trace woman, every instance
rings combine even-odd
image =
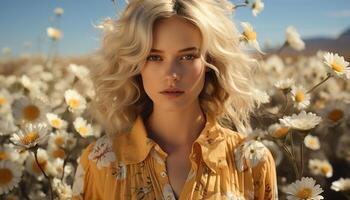
[[[93,78],[98,98],[95,103],[98,113],[97,117],[106,129],[106,135],[89,145],[82,153],[76,173],[73,189],[74,199],[220,199],[277,199],[276,171],[273,158],[269,150],[261,142],[247,140],[243,134],[250,129],[249,116],[257,103],[252,94],[254,87],[252,80],[251,67],[252,60],[239,49],[239,34],[230,18],[233,5],[227,1],[209,0],[131,0],[118,20],[111,22],[105,34],[101,51],[106,63],[95,71]]]

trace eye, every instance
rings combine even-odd
[[[196,55],[188,54],[190,55],[186,55],[180,58],[185,58],[185,60],[192,60],[198,57],[194,56]]]
[[[151,55],[147,57],[147,60],[150,61],[161,61],[159,59],[161,58],[157,55]]]

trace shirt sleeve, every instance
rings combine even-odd
[[[274,200],[278,199],[278,190],[277,183],[276,168],[274,159],[269,149],[266,148],[266,159],[253,168],[254,190],[254,199],[259,200]]]
[[[90,199],[86,196],[88,196],[87,192],[90,191],[90,190],[87,183],[89,182],[91,170],[90,169],[88,156],[91,151],[93,147],[93,143],[92,143],[86,147],[82,152],[78,162],[78,165],[76,170],[74,179],[72,193],[73,191],[72,200],[77,200]]]

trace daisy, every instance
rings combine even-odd
[[[66,129],[68,124],[67,123],[65,120],[63,120],[57,115],[53,113],[48,113],[47,112],[46,117],[48,121],[51,126],[57,129]]]
[[[12,105],[12,113],[16,123],[22,125],[27,122],[35,123],[38,122],[46,121],[45,116],[49,109],[49,108],[44,102],[37,98],[31,99],[28,98],[24,96],[20,98],[15,100],[14,101]]]
[[[58,40],[62,38],[63,33],[58,29],[52,27],[48,27],[47,29],[47,33],[48,37],[52,39],[53,40]]]
[[[279,89],[284,90],[291,89],[294,84],[294,79],[290,78],[284,80],[280,80],[276,82],[275,82],[274,86]]]
[[[100,169],[103,167],[107,167],[111,164],[110,163],[115,161],[116,159],[116,157],[112,149],[112,142],[110,138],[106,135],[98,139],[94,145],[93,149],[89,155],[88,158],[93,161],[96,162],[97,168]]]
[[[326,160],[312,159],[310,159],[309,162],[309,168],[312,174],[315,175],[320,175],[324,176],[328,178],[332,177],[333,173],[333,169],[331,164]]]
[[[287,44],[291,46],[294,49],[298,51],[305,49],[305,44],[302,39],[301,39],[299,34],[293,26],[288,26],[286,30],[286,40]]]
[[[72,196],[72,191],[71,187],[59,179],[58,178],[54,178],[53,181],[53,185],[52,183],[53,188],[57,193],[59,197],[60,200],[70,200]]]
[[[12,114],[8,113],[1,116],[0,117],[0,136],[10,135],[11,134],[19,129],[15,124],[15,122],[13,118]]]
[[[345,61],[343,56],[339,56],[337,53],[335,54],[328,52],[324,55],[324,62],[329,68],[331,73],[336,76],[340,77],[344,79],[350,79],[350,71],[349,62]]]
[[[9,112],[10,112],[11,108],[11,106],[13,99],[11,97],[10,93],[5,89],[1,89],[0,92],[0,112],[1,114],[5,114]]]
[[[75,112],[81,112],[85,110],[86,108],[86,102],[85,98],[80,95],[77,91],[69,89],[70,90],[66,90],[64,96],[65,96],[65,100],[67,104],[69,107],[69,111],[74,113]]]
[[[55,145],[58,147],[63,148],[69,150],[74,148],[76,144],[76,140],[77,140],[71,132],[70,134],[65,131],[59,130],[60,131],[55,131],[55,133],[51,133],[49,137],[49,142],[48,140],[49,145]]]
[[[304,142],[305,146],[309,148],[309,149],[316,150],[320,149],[320,144],[319,140],[317,136],[308,135],[304,138]]]
[[[37,163],[33,154],[30,155],[26,161],[25,166],[26,166],[26,170],[32,175],[36,177],[40,180],[41,180],[45,177],[44,176],[41,170],[41,169],[47,174],[52,174],[52,166],[49,160],[48,152],[41,148],[40,147],[37,151],[37,157],[39,165]],[[40,164],[40,168],[39,166]]]
[[[24,129],[20,130],[12,135],[10,139],[13,143],[25,149],[28,149],[37,145],[37,144],[41,144],[45,143],[48,136],[47,133],[47,125],[44,123],[40,123],[34,124],[30,123],[26,123],[24,127]]]
[[[89,136],[93,136],[94,134],[93,135],[93,130],[91,124],[88,124],[86,120],[81,117],[77,117],[73,123],[75,129],[81,136],[85,138]]]
[[[89,74],[90,72],[88,68],[84,66],[78,65],[71,63],[68,67],[69,71],[73,73],[73,74],[81,80],[84,81],[89,81]]]
[[[18,161],[20,161],[20,156],[18,152],[13,150],[13,144],[2,144],[0,147],[0,161],[7,160],[13,161],[19,163]]]
[[[259,104],[262,103],[262,104],[269,103],[270,101],[270,96],[264,91],[258,89],[254,89],[253,93],[254,97],[258,100]]]
[[[264,7],[264,3],[260,0],[255,0],[255,1],[252,5],[252,12],[254,16],[258,16],[256,15],[262,11]]]
[[[238,171],[243,172],[246,167],[250,167],[250,168],[254,167],[262,161],[266,159],[268,149],[260,142],[255,140],[252,140],[245,142],[240,145],[235,149],[234,154],[235,160],[238,170]],[[247,166],[243,166],[246,162]]]
[[[265,62],[263,62],[262,66],[265,71],[269,73],[274,72],[278,74],[281,74],[285,68],[285,65],[282,59],[278,55],[274,54],[267,58]]]
[[[270,125],[268,129],[268,132],[272,137],[277,138],[283,138],[288,134],[289,130],[289,128],[281,125],[282,124],[276,123],[271,125]]]
[[[23,170],[22,167],[14,162],[10,161],[0,161],[0,195],[5,194],[12,190],[13,188],[18,186],[19,182],[21,181],[22,171]]]
[[[312,178],[308,177],[302,177],[301,180],[298,180],[291,184],[286,187],[285,193],[289,194],[287,197],[288,200],[318,200],[323,199],[323,196],[319,195],[323,192],[322,187],[321,189],[319,184],[315,185],[316,181]]]
[[[60,7],[58,7],[54,9],[54,12],[56,16],[60,16],[63,15],[64,11],[64,9]]]
[[[338,192],[339,191],[349,191],[350,189],[350,178],[341,178],[336,181],[332,182],[331,189]]]
[[[49,143],[47,150],[49,155],[50,155],[51,158],[56,159],[61,158],[59,159],[64,159],[66,154],[64,149],[58,146],[53,143]]]
[[[53,177],[61,178],[63,173],[64,160],[59,158],[55,158],[57,159],[53,160],[51,164],[52,164],[51,171]]]
[[[338,125],[342,123],[348,118],[350,111],[350,110],[347,104],[344,103],[344,101],[338,100],[331,100],[330,102],[326,104],[324,108],[321,109],[319,113],[320,115],[324,120],[326,125],[330,127],[332,127]]]
[[[285,126],[290,128],[302,131],[307,131],[313,128],[319,124],[322,120],[322,118],[311,112],[307,113],[303,110],[298,115],[294,114],[291,116],[284,116],[283,119],[279,119],[280,123]]]
[[[294,106],[298,108],[299,109],[303,109],[307,108],[310,104],[311,95],[307,93],[307,92],[303,86],[297,86],[299,87],[293,86],[292,85],[291,96],[294,102]]]
[[[261,53],[262,53],[262,50],[261,52],[260,47],[256,39],[257,38],[257,34],[254,30],[251,24],[247,22],[242,22],[241,24],[244,30],[242,34],[243,37],[246,42],[257,50]]]

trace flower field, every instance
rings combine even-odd
[[[285,50],[298,52],[307,48],[296,28],[291,25],[285,31],[285,42],[278,50],[264,51],[259,44],[259,35],[248,21],[236,25],[242,30],[240,38],[242,47],[249,47],[255,49],[253,56],[258,60],[255,80],[258,84],[254,94],[261,104],[251,116],[252,130],[246,133],[249,140],[259,141],[269,148],[275,159],[278,180],[278,193],[280,199],[350,199],[350,68],[349,63],[350,55],[342,55],[334,51],[319,51],[312,55],[289,55]],[[64,40],[63,31],[56,27],[47,27],[47,36],[50,40],[50,50],[45,55],[20,57],[12,57],[10,48],[3,48],[0,60],[0,199],[69,199],[77,188],[72,188],[78,160],[82,150],[90,143],[103,135],[104,131],[94,118],[94,111],[91,107],[91,100],[96,98],[93,84],[90,78],[91,69],[100,65],[104,61],[96,54],[78,57],[63,57],[56,54],[56,49],[60,41]],[[234,5],[231,10],[250,9],[256,18],[264,9],[264,3],[260,0],[256,0]],[[244,162],[255,163],[264,158],[258,150],[260,146],[253,143],[243,150]],[[109,18],[96,27],[104,31],[113,31],[113,21]],[[57,21],[64,13],[64,8],[57,8],[53,11]]]

